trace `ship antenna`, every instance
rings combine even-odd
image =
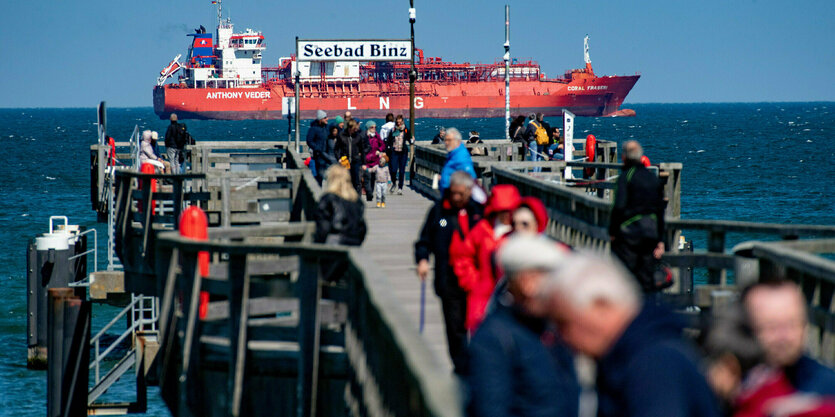
[[[217,0],[216,5],[217,3],[217,10],[218,22],[218,26],[220,26],[222,22],[222,0]]]
[[[590,56],[589,51],[589,43],[588,45],[589,36],[590,35],[586,34],[584,40],[584,60],[586,64],[591,64]]]

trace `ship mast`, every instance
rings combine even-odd
[[[594,75],[593,70],[591,64],[589,49],[589,43],[588,45],[589,36],[590,35],[586,34],[584,40],[584,55],[585,67],[586,73]]]
[[[222,22],[222,0],[216,0],[217,10],[218,26],[220,26]]]

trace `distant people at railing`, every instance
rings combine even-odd
[[[367,229],[364,217],[364,203],[360,200],[359,195],[352,183],[349,172],[340,165],[334,164],[326,170],[327,182],[325,192],[320,198],[315,215],[316,227],[314,241],[318,243],[336,244],[354,246],[361,245],[366,235]]]
[[[390,152],[391,161],[390,168],[392,183],[390,193],[396,193],[401,194],[405,179],[405,173],[409,155],[409,145],[414,142],[411,133],[406,126],[402,115],[397,115],[393,129],[390,132],[386,141],[386,145]]]
[[[185,129],[182,125],[178,123],[178,118],[176,114],[172,113],[169,118],[170,120],[170,124],[167,129],[164,140],[167,156],[171,167],[171,171],[177,174],[181,173],[181,167],[180,160],[184,146],[184,142],[183,133]]]
[[[328,143],[328,120],[327,113],[321,110],[317,110],[316,119],[312,121],[306,137],[306,141],[311,155],[311,170],[319,185],[322,185],[323,176],[329,166],[335,162],[334,158],[329,154],[327,149]]]
[[[450,263],[450,246],[454,233],[464,237],[482,218],[484,207],[472,198],[472,190],[476,182],[468,172],[458,171],[451,175],[449,188],[442,194],[442,198],[434,204],[427,214],[418,238],[414,245],[414,252],[417,274],[421,280],[427,279],[431,268],[429,263],[430,255],[434,256],[434,275],[433,283],[435,292],[441,301],[449,352],[456,373],[463,374],[466,369],[467,329],[465,324],[467,311],[467,294],[462,289]]]
[[[663,194],[663,186],[657,177],[644,167],[641,161],[643,150],[638,141],[626,141],[623,146],[623,169],[618,178],[609,227],[609,232],[611,243],[611,251],[635,277],[645,293],[656,293],[671,285],[660,269],[659,261],[665,249],[663,240],[665,223],[664,224],[665,204]]]
[[[159,172],[170,173],[170,166],[168,162],[163,160],[154,152],[153,145],[153,132],[149,130],[144,130],[141,135],[141,140],[139,156],[139,160],[140,166],[145,163],[149,163],[157,168]]]
[[[434,136],[431,142],[434,145],[443,143],[446,131],[445,127],[440,127],[437,134]]]
[[[460,132],[455,128],[448,128],[445,135],[444,144],[447,151],[447,158],[445,163],[441,170],[439,185],[439,189],[442,195],[449,186],[451,175],[457,171],[463,171],[468,173],[475,179],[476,175],[471,157],[467,150],[466,146],[462,146],[462,137]]]
[[[548,276],[545,296],[550,297],[549,312],[563,340],[577,352],[595,359],[597,363],[598,416],[719,416],[716,400],[699,368],[699,358],[695,350],[682,336],[683,325],[672,312],[654,302],[644,303],[640,288],[626,270],[611,261],[593,255],[572,253],[560,268]]]
[[[565,160],[564,140],[558,127],[552,127],[550,134],[551,134],[551,143],[548,149],[548,155],[551,160]]]
[[[365,169],[364,165],[368,147],[368,143],[363,140],[364,136],[360,134],[359,124],[356,121],[352,120],[346,123],[346,127],[341,133],[336,144],[335,149],[336,156],[340,163],[347,163],[350,174],[351,182],[359,195],[361,192],[361,176]]]
[[[499,250],[496,259],[504,272],[507,283],[507,292],[494,309],[488,314],[470,342],[469,351],[470,364],[467,379],[470,390],[469,414],[474,416],[578,416],[579,390],[572,353],[557,336],[553,325],[547,321],[549,302],[542,289],[548,274],[561,267],[568,253],[557,247],[556,242],[530,235],[520,234],[509,238]]]
[[[468,148],[469,152],[470,152],[471,156],[488,156],[489,152],[485,146],[475,146],[477,147]],[[478,132],[476,131],[469,131],[469,138],[467,142],[469,144],[476,144],[483,143]]]

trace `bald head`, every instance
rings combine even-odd
[[[640,163],[643,155],[643,151],[642,147],[639,142],[633,140],[629,140],[623,144],[623,158],[624,162]]]
[[[169,118],[171,122],[176,122],[178,119],[177,115],[174,113],[172,113]]]

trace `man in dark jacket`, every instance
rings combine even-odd
[[[641,164],[643,153],[641,145],[636,141],[626,141],[623,146],[623,156],[624,168],[619,176],[610,220],[609,231],[611,242],[611,250],[637,279],[644,292],[649,293],[656,292],[662,289],[655,285],[653,277],[657,261],[665,250],[663,239],[665,205],[662,185],[658,178]]]
[[[450,356],[458,373],[464,372],[466,363],[467,331],[465,327],[466,309],[466,295],[460,287],[449,263],[449,247],[454,233],[461,233],[465,230],[470,230],[483,216],[483,206],[471,199],[471,190],[475,182],[470,175],[464,172],[457,172],[452,175],[450,188],[445,192],[443,198],[430,209],[415,245],[415,259],[419,278],[424,281],[430,272],[429,256],[434,255],[435,266],[434,271],[434,286],[435,292],[441,300]]]
[[[776,368],[783,369],[788,379],[794,388],[801,392],[835,397],[835,372],[816,361],[804,353],[807,338],[808,326],[807,303],[800,289],[794,282],[780,280],[760,282],[745,289],[742,298],[754,332],[764,351],[767,363]]]
[[[468,379],[470,390],[470,416],[578,416],[579,388],[574,370],[573,356],[568,348],[559,341],[547,320],[547,298],[541,296],[541,288],[547,274],[557,268],[567,255],[552,241],[535,236],[519,235],[508,239],[499,250],[498,261],[505,273],[507,291],[481,324],[471,341],[469,349],[470,358]]]
[[[170,116],[170,124],[167,129],[164,140],[167,156],[173,173],[177,174],[181,173],[181,170],[179,160],[182,149],[179,145],[182,141],[181,137],[183,129],[178,122],[178,116],[173,112]]]
[[[346,123],[346,127],[339,135],[336,142],[334,150],[337,158],[346,157],[350,164],[350,172],[352,183],[357,192],[361,195],[361,174],[365,169],[365,157],[370,147],[367,136],[361,135],[358,122],[354,120],[351,120]]]
[[[331,164],[335,162],[332,156],[327,152],[328,120],[326,112],[321,110],[317,110],[316,120],[312,122],[307,134],[306,142],[310,150],[312,161],[315,165],[315,176],[317,181],[321,186],[324,173]]]
[[[597,360],[598,417],[619,416],[712,417],[719,415],[717,402],[703,375],[699,372],[697,355],[682,337],[682,326],[670,310],[651,303],[643,303],[640,289],[621,267],[609,261],[588,255],[574,253],[557,272],[549,276],[547,287],[551,298],[551,314],[564,340],[577,351]]]

